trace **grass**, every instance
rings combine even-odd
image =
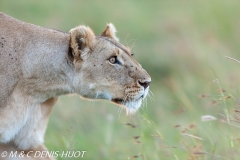
[[[216,0],[193,1],[189,0],[181,1],[125,1],[66,1],[60,0],[42,1],[22,0],[14,1],[1,0],[0,5],[0,11],[8,14],[23,21],[60,30],[67,31],[80,24],[87,24],[94,30],[96,34],[100,34],[107,22],[113,22],[119,32],[120,41],[125,45],[134,46],[133,50],[135,57],[150,74],[153,80],[150,87],[154,95],[153,99],[149,99],[136,115],[126,116],[124,112],[120,112],[118,107],[105,101],[86,101],[81,99],[76,95],[61,96],[52,113],[45,139],[46,144],[49,150],[87,150],[83,159],[90,160],[96,159],[107,160],[140,159],[138,160],[161,159],[180,160],[184,159],[199,160],[219,160],[224,159],[238,160],[240,152],[239,132],[240,112],[239,86],[240,82],[240,75],[238,69],[240,65],[224,57],[227,56],[240,60],[239,53],[240,49],[239,10],[240,5],[238,1]],[[213,115],[218,120],[206,121],[200,120],[203,115]]]

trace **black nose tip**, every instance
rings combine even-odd
[[[146,81],[142,83],[142,82],[139,81],[139,84],[144,87],[145,90],[150,84],[150,81]]]

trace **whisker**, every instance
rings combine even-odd
[[[128,93],[123,100],[122,105],[125,103],[129,95],[129,93]]]
[[[142,103],[142,107],[141,107],[144,111],[146,109],[147,105],[147,99],[145,98]]]
[[[152,101],[154,101],[154,99],[150,96],[152,95],[148,94],[147,97],[148,98]]]
[[[154,101],[154,97],[153,93],[149,90],[149,92],[147,96],[149,96],[151,101]]]
[[[127,110],[126,106],[123,104],[125,103],[127,98],[128,98],[129,94],[127,94],[123,99],[123,100],[120,107],[119,117],[120,119],[120,115],[123,108],[126,110]]]
[[[133,39],[129,41],[128,40],[127,46],[130,42],[134,41],[134,43],[135,43],[137,39]]]
[[[119,121],[120,117],[122,110],[123,107],[119,107],[120,111],[117,112],[119,112],[118,119]]]
[[[146,100],[146,109],[148,105],[147,104],[147,97]]]
[[[137,39],[136,38],[131,47],[131,49],[134,48],[135,44]]]
[[[124,104],[126,100],[127,99],[129,94],[127,94],[123,99],[123,101],[122,101],[120,106],[118,110],[118,114],[119,112],[118,120],[120,118],[120,114],[121,114],[123,108],[127,108],[123,106],[125,105]],[[114,92],[119,92],[125,89],[122,89]]]
[[[127,39],[129,35],[128,33],[127,36],[125,38],[125,43],[124,41],[125,45],[127,43]]]
[[[150,95],[154,98],[154,95],[150,89],[149,90]]]
[[[148,107],[147,102],[147,97],[146,99],[145,97],[144,102],[143,108],[146,109],[147,109],[147,105]]]

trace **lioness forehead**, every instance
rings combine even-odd
[[[99,36],[97,38],[105,40],[109,42],[122,50],[127,53],[127,54],[131,56],[131,53],[130,52],[125,46],[118,42],[113,39],[107,37]]]

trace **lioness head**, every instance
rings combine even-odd
[[[143,99],[147,96],[151,79],[149,75],[133,57],[131,53],[130,49],[121,44],[115,34],[116,30],[112,24],[108,24],[106,28],[102,33],[101,36],[96,36],[90,28],[86,26],[79,26],[71,30],[70,31],[71,38],[70,46],[72,50],[72,60],[75,67],[76,77],[75,75],[74,84],[77,93],[78,93],[83,97],[91,99],[105,99],[124,107],[127,111],[127,113],[132,113],[138,110],[141,105]]]

